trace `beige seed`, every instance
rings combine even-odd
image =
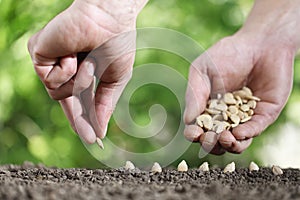
[[[239,122],[244,123],[248,121],[253,117],[249,116],[247,117],[245,117]]]
[[[246,104],[242,104],[244,105],[241,105],[240,109],[244,112],[246,112],[250,110],[249,106]]]
[[[197,124],[201,127],[203,127],[207,129],[207,130],[211,130],[213,126],[213,124],[212,117],[210,115],[206,114],[203,114],[196,118]]]
[[[225,103],[222,102],[222,103],[216,105],[214,109],[220,111],[226,111],[228,107]]]
[[[208,162],[204,162],[204,164],[203,162],[201,166],[200,164],[199,170],[202,171],[206,172],[209,171],[209,166]]]
[[[215,115],[222,113],[221,112],[221,111],[213,109],[210,109],[206,108],[205,110],[208,114]]]
[[[253,171],[259,171],[259,169],[258,165],[254,162],[252,161],[249,166],[249,170],[250,172]]]
[[[212,99],[208,101],[209,108],[208,106],[209,109],[214,109],[217,105],[219,101],[216,99]]]
[[[228,110],[231,114],[238,114],[238,108],[235,106],[230,106],[229,105]]]
[[[124,168],[127,170],[134,170],[135,168],[134,164],[130,161],[126,161]]]
[[[236,99],[236,106],[239,106],[243,104],[242,101],[241,97],[236,95],[235,97]]]
[[[255,109],[257,104],[255,100],[249,100],[247,104],[250,108]]]
[[[228,116],[226,112],[222,112],[222,114],[223,120],[227,121],[228,120]]]
[[[235,164],[236,163],[232,162],[226,166],[223,171],[224,171],[224,173],[230,172],[229,173],[236,171],[235,170]]]
[[[230,117],[231,121],[235,124],[239,124],[240,122],[240,117],[238,115],[234,114],[233,113]]]
[[[246,92],[247,96],[252,96],[253,95],[251,89],[245,86],[241,89]]]
[[[213,121],[217,120],[218,121],[223,121],[224,119],[222,115],[218,114],[216,116],[215,114],[212,118]]]
[[[158,164],[160,163],[155,162],[151,170],[151,171],[157,173],[155,172],[160,173],[162,172],[162,169],[160,165]]]
[[[250,116],[253,116],[254,114],[254,112],[251,108],[248,112],[249,117]]]
[[[242,99],[243,99],[248,96],[246,92],[243,90],[237,90],[239,91],[234,91],[233,94],[235,98],[238,98],[238,96]]]
[[[246,98],[250,100],[261,101],[261,99],[255,96],[247,96]]]
[[[232,93],[228,93],[224,94],[224,95],[223,99],[226,104],[236,104],[237,103]]]
[[[96,141],[98,145],[101,149],[104,149],[104,146],[102,140],[100,138],[96,137]]]
[[[188,171],[188,167],[186,161],[184,160],[182,160],[179,164],[177,168],[178,171],[183,172]]]
[[[274,166],[273,164],[272,171],[274,175],[282,175],[283,173],[282,169],[278,166]]]
[[[244,113],[243,112],[239,110],[238,113],[238,117],[241,119],[245,118],[244,117]]]

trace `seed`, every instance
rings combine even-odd
[[[238,117],[241,119],[245,118],[244,117],[244,113],[243,112],[239,110],[238,113]]]
[[[253,95],[251,89],[245,86],[241,89],[246,92],[247,96],[252,96]]]
[[[97,136],[96,141],[98,145],[101,149],[104,149],[104,147],[103,143],[100,138],[98,138]]]
[[[230,117],[231,121],[235,124],[239,124],[240,121],[240,117],[235,114],[232,114]]]
[[[158,164],[160,163],[155,162],[151,170],[153,172],[161,173],[162,171],[162,169],[160,165]]]
[[[240,109],[245,112],[249,111],[250,109],[248,105],[246,104],[242,104],[244,105],[241,105]]]
[[[225,121],[229,120],[228,119],[228,114],[227,116],[226,112],[222,112],[222,116]]]
[[[250,108],[255,109],[257,104],[255,100],[249,100],[247,104]]]
[[[236,163],[232,162],[226,166],[223,171],[224,171],[224,173],[230,172],[229,173],[236,171],[235,170],[235,164]]]
[[[273,164],[272,171],[274,175],[282,175],[283,173],[282,169],[278,166],[274,166]]]
[[[134,170],[135,168],[134,164],[130,161],[126,161],[124,168],[127,170]]]
[[[219,103],[221,104],[217,104],[215,107],[216,110],[221,111],[226,111],[228,107],[225,103]]]
[[[197,124],[201,127],[203,127],[207,129],[207,130],[211,130],[213,126],[213,124],[212,117],[210,115],[206,114],[203,114],[196,118]]]
[[[217,105],[218,104],[218,100],[216,99],[212,99],[208,101],[208,104],[210,109],[214,109]]]
[[[248,115],[251,116],[255,113],[254,112],[251,108],[248,112]]]
[[[236,99],[236,106],[242,105],[243,104],[242,101],[241,97],[236,95],[235,97]]]
[[[247,117],[245,117],[239,122],[244,123],[248,121],[253,117],[249,116]]]
[[[255,162],[251,162],[249,166],[250,173],[252,171],[259,171],[259,167],[258,166]]]
[[[218,121],[222,121],[225,120],[222,115],[218,114],[216,116],[215,114],[212,118],[213,121],[218,120]]]
[[[255,96],[247,96],[246,98],[250,100],[260,101],[261,99]]]
[[[234,92],[233,91],[233,95],[234,95],[236,99],[237,97],[238,96],[242,99],[243,99],[248,96],[246,92],[243,90],[239,90]]]
[[[179,170],[177,171],[183,172],[188,171],[188,167],[186,161],[184,160],[182,160],[179,164],[177,168]]]
[[[228,109],[228,111],[232,114],[237,114],[238,112],[238,108],[237,107],[232,105],[233,106],[229,106]]]
[[[237,103],[232,93],[226,93],[223,98],[224,102],[227,104],[236,104]]]
[[[208,162],[204,162],[199,168],[200,171],[205,171],[203,172],[209,171],[209,167]]]
[[[220,114],[221,112],[222,111],[211,109],[207,109],[206,107],[205,111],[210,114],[213,115]]]

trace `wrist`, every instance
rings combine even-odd
[[[243,26],[236,34],[246,36],[247,38],[251,38],[252,42],[266,45],[266,44],[275,46],[277,45],[289,48],[295,51],[300,47],[300,39],[299,35],[300,31],[300,0],[290,1],[280,0],[276,1],[270,0],[257,0],[249,16]]]
[[[133,27],[135,27],[135,25],[136,19],[139,13],[149,0],[130,0],[132,1],[124,0],[75,0],[74,5],[81,10],[86,13],[90,13],[92,9],[94,11],[96,10],[100,16],[96,16],[101,18],[101,15],[106,15],[104,19],[104,20],[113,21],[121,25]]]

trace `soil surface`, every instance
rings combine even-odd
[[[141,199],[146,200],[151,199],[155,200],[162,199],[174,200],[181,199],[199,199],[203,200],[234,199],[250,200],[267,199],[281,200],[292,199],[300,199],[300,170],[291,168],[287,169],[283,169],[283,175],[274,175],[270,168],[262,168],[256,172],[249,172],[249,170],[244,168],[238,169],[234,172],[230,173],[225,173],[219,168],[212,169],[208,172],[203,172],[196,169],[191,169],[187,172],[178,172],[173,169],[164,169],[162,173],[154,173],[137,169],[129,171],[122,168],[118,169],[105,170],[101,169],[92,170],[86,169],[70,169],[48,168],[41,165],[37,166],[30,163],[26,163],[21,166],[11,165],[0,166],[0,199],[20,199],[24,200],[29,199],[82,199],[86,200],[91,199],[115,199],[120,200],[125,199]]]

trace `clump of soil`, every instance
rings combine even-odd
[[[296,199],[300,199],[300,170],[291,168],[283,169],[283,175],[273,175],[271,168],[262,168],[258,171],[249,172],[249,170],[244,168],[237,169],[231,173],[225,173],[219,168],[212,169],[208,172],[204,172],[196,169],[191,169],[186,172],[179,172],[173,169],[163,169],[162,173],[155,173],[147,171],[142,171],[138,169],[133,170],[117,169],[98,169],[94,170],[86,169],[69,169],[49,168],[42,166],[36,166],[28,163],[21,166],[11,165],[0,166],[0,199],[20,199],[24,200],[31,199],[109,199],[141,199],[145,200],[156,199],[166,199],[170,200],[183,199],[200,199],[204,200],[229,199],[241,199],[245,200],[272,199],[277,200]]]

